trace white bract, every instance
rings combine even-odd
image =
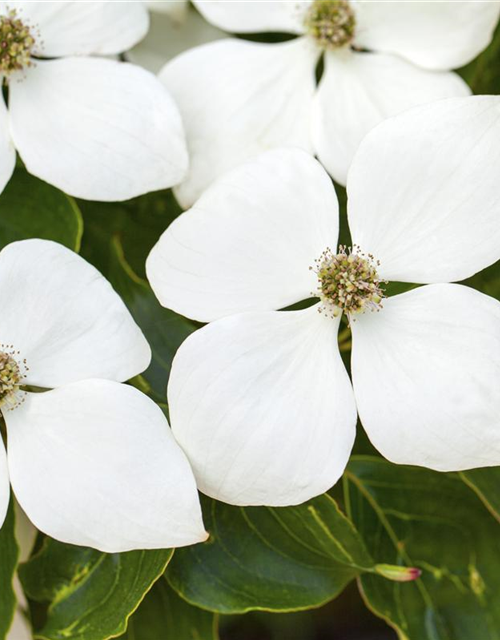
[[[8,88],[8,107],[0,97],[0,191],[4,188],[14,169],[16,148],[29,172],[74,196],[101,201],[122,200],[176,184],[185,176],[188,163],[186,144],[180,114],[169,93],[153,75],[136,66],[98,57],[122,52],[141,40],[148,28],[148,13],[144,4],[129,2],[14,2],[0,2],[0,79]]]
[[[107,552],[182,546],[206,539],[194,477],[186,457],[175,442],[163,413],[154,402],[134,388],[120,383],[142,372],[150,363],[151,351],[143,335],[119,297],[105,279],[78,255],[58,244],[41,240],[27,240],[10,244],[0,252],[0,298],[2,302],[2,319],[0,325],[0,411],[6,423],[8,451],[0,440],[0,524],[4,519],[9,500],[9,480],[19,504],[38,529],[63,542],[93,547]]]
[[[286,145],[298,146],[316,155],[334,178],[343,185],[354,153],[364,135],[384,118],[419,104],[442,98],[467,95],[471,92],[462,79],[448,70],[465,65],[489,44],[500,10],[500,2],[446,2],[423,0],[396,1],[302,0],[193,0],[196,7],[215,26],[234,33],[286,32],[300,36],[290,41],[268,44],[231,39],[205,45],[184,53],[167,64],[159,77],[175,97],[183,116],[190,154],[190,167],[186,180],[175,190],[181,204],[189,207],[213,181],[227,170],[269,148]],[[323,52],[324,69],[320,84],[316,85],[315,70]]]
[[[186,339],[175,357],[168,390],[170,414],[175,437],[190,459],[200,490],[217,499],[237,505],[287,505],[299,503],[329,489],[343,472],[353,445],[357,412],[372,443],[390,461],[424,466],[439,470],[456,470],[500,464],[500,302],[471,288],[450,282],[464,279],[500,259],[500,98],[474,97],[446,100],[419,107],[385,121],[372,131],[360,146],[348,175],[348,217],[354,251],[336,250],[339,226],[337,199],[330,178],[316,160],[300,149],[271,150],[233,170],[210,187],[192,208],[173,222],[148,257],[148,276],[162,304],[198,321],[212,322]],[[348,314],[352,332],[352,385],[340,356],[337,335],[343,310]],[[421,283],[427,285],[380,300],[384,280]],[[320,303],[299,311],[276,311],[313,295],[321,299]]]

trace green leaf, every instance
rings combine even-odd
[[[217,616],[201,609],[192,606],[180,598],[167,584],[165,580],[158,580],[150,591],[137,611],[130,619],[127,632],[120,640],[219,640]]]
[[[13,617],[16,606],[16,597],[13,588],[13,578],[17,567],[19,551],[15,536],[15,518],[13,501],[11,498],[5,522],[0,529],[0,640],[4,640],[12,622]]]
[[[19,574],[26,593],[32,600],[49,603],[46,621],[43,628],[36,630],[35,637],[51,640],[103,640],[123,633],[126,629],[128,617],[133,613],[156,580],[161,576],[173,554],[172,550],[135,551],[118,554],[106,554],[92,549],[65,544],[46,538],[40,551],[25,564],[20,566]]]
[[[411,584],[390,583],[372,575],[361,575],[360,582],[366,603],[374,612],[396,628],[401,639],[422,640],[498,640],[500,632],[500,531],[498,524],[473,493],[456,474],[442,474],[424,469],[393,465],[379,458],[354,457],[349,464],[345,477],[345,495],[348,511],[364,539],[373,558],[393,563],[419,567],[423,572],[422,577]]]
[[[500,521],[500,495],[499,491],[500,483],[500,466],[493,468],[486,468],[467,471],[460,474],[462,478],[470,488],[472,488],[495,518]]]
[[[475,288],[480,291],[497,299],[500,299],[500,262],[496,262],[488,268],[481,271],[470,278],[464,281],[464,284]]]
[[[186,601],[203,608],[223,613],[241,613],[254,609],[277,611],[289,611],[319,606],[338,595],[350,581],[364,571],[374,571],[373,564],[360,537],[347,518],[341,513],[333,499],[325,494],[300,506],[283,508],[268,508],[262,507],[240,508],[203,498],[204,522],[211,535],[207,543],[178,550],[166,574],[169,583]]]
[[[151,249],[171,222],[182,212],[171,191],[158,191],[125,202],[115,203],[100,203],[84,201],[78,201],[84,217],[85,229],[82,245],[82,255],[98,268],[104,275],[108,276],[110,243],[113,237],[118,237],[131,268],[141,278],[145,278],[145,261]]]
[[[129,309],[136,322],[142,329],[152,349],[153,354],[151,366],[141,375],[149,385],[157,400],[165,400],[165,394],[172,361],[177,350],[181,344],[197,327],[194,323],[161,306],[148,283],[137,276],[126,262],[119,238],[115,237],[111,244],[110,250],[108,278]],[[143,391],[148,392],[147,387]]]
[[[475,94],[498,94],[500,91],[500,66],[498,61],[500,54],[500,24],[496,30],[492,41],[488,48],[479,55],[476,59],[460,70],[460,74],[465,80]]]
[[[18,168],[3,192],[0,196],[0,248],[14,241],[30,238],[40,238],[56,241],[76,251],[79,251],[83,228],[83,224],[80,212],[74,200],[54,187],[32,176],[24,168]]]

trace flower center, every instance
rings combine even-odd
[[[12,346],[0,344],[0,408],[12,409],[22,402],[22,398],[23,392],[19,389],[26,375],[14,357],[20,353],[13,350]],[[28,370],[24,360],[22,366],[24,370]],[[9,351],[4,351],[4,349],[9,349]]]
[[[354,37],[355,27],[355,15],[348,0],[314,0],[306,15],[305,24],[306,29],[310,35],[314,38],[319,46],[324,49],[334,49],[342,47],[350,43]]]
[[[0,74],[8,75],[13,72],[32,66],[32,62],[31,57],[35,42],[35,40],[28,27],[17,17],[17,11],[14,9],[8,11],[6,15],[0,16]]]
[[[332,315],[337,316],[342,311],[349,315],[356,314],[367,310],[378,311],[385,296],[381,285],[386,282],[381,280],[377,273],[378,261],[377,264],[372,256],[361,253],[356,245],[352,249],[344,246],[339,246],[339,254],[334,254],[328,247],[316,262],[316,271],[318,278],[318,294],[323,303],[325,309],[331,311]]]

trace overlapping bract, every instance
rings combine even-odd
[[[15,357],[26,362],[28,368],[23,382],[28,388],[24,401],[10,410],[1,409],[7,426],[8,456],[0,445],[0,520],[4,518],[9,499],[9,479],[20,505],[38,529],[63,542],[88,546],[111,552],[150,548],[164,548],[195,543],[205,538],[194,478],[186,458],[174,440],[162,411],[155,403],[133,387],[120,383],[138,374],[148,366],[151,355],[149,346],[121,300],[108,283],[95,269],[74,253],[58,244],[41,240],[28,240],[10,244],[0,252],[0,297],[2,301],[1,341],[15,347]],[[45,392],[31,392],[30,387],[44,388]]]
[[[284,32],[300,36],[290,41],[272,44],[245,41],[234,38],[197,47],[168,62],[159,76],[176,99],[185,123],[191,162],[187,177],[175,191],[184,207],[190,206],[214,180],[233,167],[267,149],[291,144],[315,154],[337,182],[345,184],[348,169],[358,145],[369,130],[385,118],[417,105],[443,98],[468,95],[469,89],[461,78],[449,70],[466,64],[488,45],[500,13],[499,3],[401,1],[397,2],[350,2],[356,21],[353,45],[325,51],[323,76],[316,88],[315,71],[323,51],[308,32],[305,22],[312,1],[271,0],[257,3],[247,0],[194,0],[195,7],[215,26],[233,33]]]
[[[447,283],[468,277],[500,258],[500,229],[497,222],[500,203],[500,99],[491,96],[447,100],[415,109],[380,124],[362,143],[348,177],[348,214],[353,243],[380,260],[379,275],[390,280],[434,283],[387,299],[379,313],[358,314],[350,318],[353,337],[352,388],[339,355],[336,337],[340,319],[318,314],[315,306],[301,311],[274,311],[309,296],[315,289],[315,274],[308,269],[325,248],[336,244],[338,231],[337,208],[333,187],[319,164],[302,150],[285,149],[270,151],[232,171],[213,185],[192,208],[172,223],[151,253],[147,266],[149,279],[161,302],[186,316],[213,322],[186,339],[174,361],[168,392],[173,432],[191,461],[200,489],[211,496],[233,504],[287,505],[301,502],[330,487],[345,469],[353,439],[357,408],[365,429],[379,451],[394,462],[416,464],[440,470],[455,470],[500,464],[500,302],[469,288]],[[474,218],[476,243],[470,247],[470,219]]]
[[[157,79],[141,68],[109,59],[94,57],[119,54],[141,40],[148,28],[148,12],[142,3],[90,2],[20,2],[0,2],[0,18],[13,8],[36,35],[31,66],[10,75],[8,81],[8,108],[0,98],[0,189],[4,188],[14,169],[16,148],[29,172],[72,195],[91,200],[111,201],[127,199],[157,189],[170,187],[183,179],[189,164],[181,118],[173,99]]]

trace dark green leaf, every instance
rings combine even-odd
[[[201,609],[192,606],[179,597],[167,584],[164,580],[159,580],[153,587],[129,622],[127,633],[119,640],[219,640],[218,631],[217,616]]]
[[[17,566],[19,550],[15,537],[15,519],[13,501],[11,498],[6,519],[0,530],[0,640],[4,640],[11,624],[16,605],[16,597],[13,588],[13,579]]]
[[[460,473],[462,478],[476,493],[496,519],[500,521],[500,494],[499,490],[500,484],[500,467],[492,468],[477,469]]]
[[[115,238],[110,247],[110,263],[108,275],[110,281],[115,289],[120,295],[129,309],[137,324],[141,327],[152,349],[153,355],[151,365],[142,375],[158,400],[165,400],[165,396],[172,360],[181,343],[197,328],[194,323],[161,306],[152,291],[147,281],[140,279],[132,270],[125,260],[119,239]],[[149,390],[142,388],[145,393]]]
[[[122,203],[106,203],[80,202],[85,222],[85,233],[82,245],[82,255],[91,262],[106,276],[123,299],[151,345],[153,352],[152,364],[139,380],[134,381],[145,393],[149,393],[158,401],[164,400],[172,360],[178,348],[188,335],[196,329],[197,325],[171,311],[161,307],[145,278],[145,261],[151,249],[169,224],[181,211],[170,190],[153,193]]]
[[[114,236],[119,238],[128,262],[133,270],[141,278],[145,278],[145,261],[151,249],[168,226],[182,211],[176,201],[171,191],[161,191],[148,194],[126,202],[114,203],[99,203],[84,201],[78,201],[84,217],[85,229],[82,245],[82,255],[96,266],[104,275],[108,276],[110,243]]]
[[[0,248],[14,241],[30,238],[40,238],[56,241],[76,251],[79,250],[83,227],[81,214],[74,200],[54,187],[32,176],[22,168],[18,168],[0,197]]]
[[[297,507],[279,508],[238,508],[207,499],[203,500],[205,525],[211,536],[207,543],[178,550],[166,574],[171,585],[186,600],[198,606],[223,613],[241,613],[254,609],[278,611],[295,610],[318,606],[335,597],[354,578],[364,571],[373,571],[373,564],[358,534],[349,521],[339,510],[332,498],[324,495]]]
[[[378,560],[418,567],[423,570],[422,578],[412,583],[390,583],[372,575],[362,575],[360,581],[364,597],[369,607],[395,627],[403,640],[498,640],[500,625],[500,530],[497,522],[458,475],[442,474],[423,469],[393,465],[379,458],[360,457],[352,459],[345,476],[346,504],[356,526],[364,538],[372,557]]]
[[[464,284],[471,286],[482,292],[495,298],[500,300],[500,262],[498,262],[481,271],[465,281]]]
[[[466,81],[475,94],[498,94],[500,90],[500,66],[499,62],[500,52],[500,24],[496,30],[492,42],[487,49],[483,52],[474,60],[465,67],[460,70],[460,74]]]
[[[19,569],[21,580],[27,594],[32,600],[49,603],[46,622],[43,628],[36,630],[35,637],[51,640],[104,640],[124,632],[130,615],[134,612],[155,581],[161,576],[172,555],[172,550],[135,551],[119,554],[106,554],[92,549],[64,544],[47,538],[40,551]]]

